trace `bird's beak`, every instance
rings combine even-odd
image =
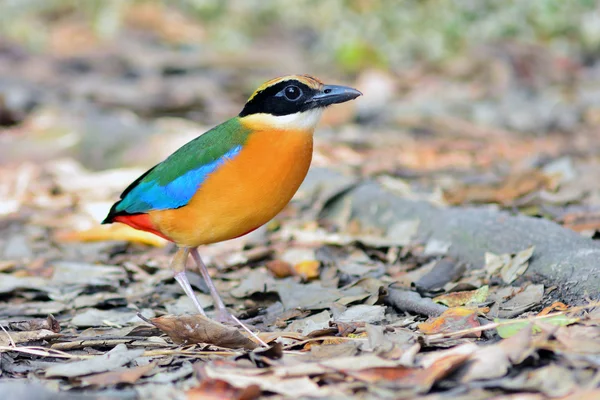
[[[322,90],[311,98],[308,102],[312,102],[314,107],[325,107],[332,104],[342,103],[347,101],[352,100],[362,95],[360,91],[349,87],[333,85],[325,85]]]

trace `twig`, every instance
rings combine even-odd
[[[144,352],[143,356],[147,357],[164,356],[178,355],[187,356],[230,356],[239,355],[243,352],[233,351],[197,351],[174,349],[162,349],[160,350],[149,350]]]
[[[42,347],[34,346],[26,346],[16,347],[4,346],[0,346],[0,352],[5,351],[14,351],[29,354],[45,357],[66,358],[71,359],[75,358],[80,359],[92,358],[96,356],[73,355],[60,351],[61,350],[47,349]]]
[[[259,337],[254,333],[244,324],[236,317],[232,314],[231,317],[235,321],[247,332],[260,343],[263,347],[268,348],[270,347]]]
[[[153,326],[155,326],[150,320],[145,317],[140,313],[138,312],[136,315],[145,322]]]
[[[429,298],[422,297],[419,293],[406,290],[391,288],[388,293],[384,301],[388,304],[401,311],[406,311],[410,313],[414,313],[431,317],[436,317],[440,315],[449,308],[448,307],[436,303]]]

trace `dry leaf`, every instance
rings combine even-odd
[[[62,242],[86,242],[109,241],[123,241],[146,244],[157,247],[163,247],[169,242],[151,233],[135,229],[123,224],[114,224],[110,225],[98,225],[83,231],[76,231],[60,232],[55,235],[55,239]]]
[[[489,252],[485,253],[485,267],[489,275],[493,275],[499,273],[504,282],[510,284],[523,274],[527,269],[529,265],[529,260],[532,256],[535,248],[535,246],[531,246],[520,252],[513,254],[505,254],[497,255]]]
[[[418,325],[419,330],[425,334],[447,333],[481,326],[477,318],[477,310],[463,307],[457,307],[448,309],[438,317],[427,321]],[[476,332],[468,333],[461,337],[475,337],[479,338],[481,336],[481,332]]]
[[[150,322],[166,334],[177,344],[190,344],[201,343],[210,344],[221,347],[234,349],[241,348],[251,350],[256,348],[258,345],[235,329],[228,327],[199,314],[193,315],[183,315],[179,316],[167,315],[160,317],[151,319]]]
[[[261,394],[261,390],[259,386],[254,384],[241,388],[235,387],[223,380],[217,379],[205,379],[200,384],[200,386],[191,389],[186,392],[186,400],[251,400],[259,398]]]
[[[348,371],[343,371],[347,374],[357,379],[371,383],[378,383],[391,388],[414,388],[416,392],[424,393],[430,390],[434,383],[446,376],[467,360],[469,356],[468,354],[452,354],[438,360],[427,368],[413,368],[404,366],[390,367],[379,367],[360,370]]]
[[[596,326],[571,326],[567,327],[561,327],[554,332],[554,335],[556,339],[562,346],[564,350],[572,353],[585,354],[600,354],[600,327]]]
[[[473,355],[466,371],[461,377],[461,382],[470,382],[474,380],[489,379],[499,378],[505,375],[512,364],[517,364],[521,362],[534,351],[531,346],[532,338],[532,332],[528,329],[524,329],[517,334],[494,345],[480,347]]]
[[[156,363],[149,363],[149,364],[117,371],[106,372],[88,376],[83,378],[82,381],[86,384],[90,385],[107,386],[123,383],[133,384],[143,376],[156,367]]]
[[[246,388],[251,385],[258,385],[262,390],[277,393],[286,396],[290,396],[299,397],[304,396],[321,397],[329,391],[325,388],[321,388],[311,379],[305,374],[301,374],[296,377],[276,375],[280,368],[272,371],[257,368],[247,369],[243,369],[219,366],[214,364],[209,364],[203,369],[208,378],[223,380],[238,388]],[[323,368],[318,369],[323,371]]]
[[[303,261],[297,264],[295,264],[293,268],[297,275],[302,277],[307,280],[314,279],[319,277],[319,272],[320,262],[315,260],[311,261]]]
[[[285,278],[289,276],[293,276],[295,273],[295,271],[291,264],[285,261],[281,260],[271,260],[273,261],[268,261],[265,265],[268,270],[277,278]]]
[[[453,307],[462,306],[468,304],[476,304],[483,303],[487,298],[489,291],[489,286],[486,285],[476,290],[470,291],[465,291],[453,292],[438,296],[433,299],[434,301],[445,305],[449,307]]]
[[[108,352],[99,356],[81,361],[70,362],[53,366],[47,369],[45,375],[47,377],[75,377],[87,375],[98,372],[103,372],[120,367],[130,362],[143,354],[144,349],[128,350],[124,344],[120,344]]]
[[[16,344],[25,343],[39,340],[56,338],[62,336],[62,335],[52,331],[45,329],[35,331],[13,332],[5,332],[0,330],[0,346],[8,346],[12,344],[13,341]]]
[[[531,192],[548,188],[552,185],[552,180],[546,175],[540,171],[536,170],[530,170],[513,174],[508,176],[500,183],[462,186],[455,189],[444,191],[444,197],[447,202],[452,205],[458,205],[466,203],[499,203],[506,206],[511,204],[517,199]]]
[[[39,318],[31,319],[23,321],[16,321],[8,323],[8,329],[16,331],[34,331],[43,329],[53,331],[51,332],[59,333],[61,329],[60,325],[56,319],[50,314],[46,319]]]

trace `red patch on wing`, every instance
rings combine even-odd
[[[160,231],[156,230],[148,214],[136,214],[132,215],[121,215],[114,217],[113,222],[120,222],[128,225],[136,229],[141,230],[152,233],[167,240],[172,241],[172,240],[164,235]]]

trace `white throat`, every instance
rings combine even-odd
[[[286,130],[314,130],[321,117],[323,109],[321,108],[316,108],[304,112],[300,112],[281,116],[276,116],[269,114],[262,113],[249,115],[243,118],[254,124],[264,125],[275,128]]]

